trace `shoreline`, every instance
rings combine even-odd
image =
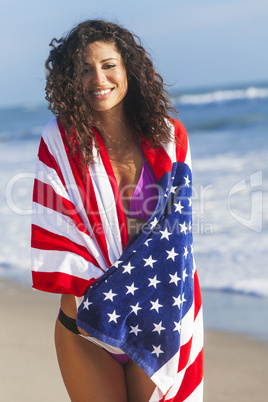
[[[57,362],[53,338],[55,322],[59,306],[59,295],[50,294],[37,291],[18,283],[0,278],[0,314],[2,321],[0,332],[0,379],[0,402],[13,401],[27,402],[32,401],[45,402],[50,399],[59,402],[68,402],[69,398],[63,384]],[[204,402],[216,402],[220,401],[237,402],[251,402],[255,400],[262,402],[267,401],[268,387],[267,379],[268,375],[268,343],[235,333],[213,330],[205,328],[204,369]]]

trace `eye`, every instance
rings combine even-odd
[[[116,67],[116,65],[114,64],[108,64],[102,67],[105,69],[110,69]]]
[[[83,70],[83,74],[85,75],[91,72],[92,70],[92,68],[88,66],[85,66]]]
[[[88,74],[91,70],[89,68],[85,68],[83,71],[84,74]]]

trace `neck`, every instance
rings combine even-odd
[[[114,114],[109,112],[100,112],[95,116],[97,124],[100,129],[102,138],[105,146],[107,150],[112,150],[118,148],[124,148],[127,144],[132,143],[133,139],[132,133],[132,129],[126,117],[125,113],[118,113]]]

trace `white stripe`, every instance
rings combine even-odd
[[[89,336],[85,336],[81,334],[79,335],[81,336],[87,340],[101,347],[106,350],[110,353],[120,355],[125,355],[125,352],[119,348],[113,346],[108,344],[101,341],[96,338]]]
[[[57,163],[66,183],[68,183],[67,190],[70,195],[70,199],[73,203],[77,209],[91,236],[94,240],[96,245],[100,253],[100,251],[94,232],[94,228],[91,228],[87,215],[83,205],[79,191],[70,166],[68,158],[66,154],[64,146],[59,129],[57,123],[56,119],[54,119],[48,123],[44,130],[43,134],[43,138],[50,152],[54,157]],[[107,263],[105,268],[108,268]]]
[[[40,253],[39,249],[32,248],[32,270],[46,273],[59,272],[87,280],[91,279],[92,277],[96,278],[100,277],[104,273],[97,267],[96,267],[90,262],[86,260],[82,257],[76,254],[71,252],[52,250],[45,250],[45,252]]]
[[[203,323],[203,316],[202,307],[201,307],[196,317],[194,324],[193,334],[193,338],[190,356],[188,365],[191,365],[196,359],[203,347],[204,342]]]
[[[191,171],[192,171],[192,168],[191,155],[189,142],[188,135],[187,137],[187,151],[184,163],[187,164]]]
[[[194,315],[194,303],[193,301],[192,305],[188,311],[185,315],[182,320],[181,327],[182,327],[181,332],[180,345],[182,346],[188,343],[191,338],[193,333]]]
[[[108,250],[109,259],[112,264],[119,258],[122,253],[122,246],[119,225],[116,208],[116,202],[119,201],[114,199],[114,195],[110,181],[113,179],[108,177],[107,173],[100,157],[97,156],[95,147],[92,152],[96,162],[92,165],[89,166],[89,169],[98,205],[100,216],[105,234]]]
[[[173,386],[174,382],[174,373],[177,373],[178,363],[179,362],[180,350],[173,356],[173,357],[152,376],[150,377],[153,382],[154,382],[164,395],[169,389],[169,388]],[[176,384],[177,382],[177,376],[176,378]]]
[[[84,209],[80,194],[74,177],[72,172],[62,139],[56,120],[57,119],[53,119],[45,128],[43,134],[43,138],[47,146],[49,151],[54,157],[63,176],[65,181],[68,185],[67,190],[70,196],[70,199],[78,210],[84,222],[88,222],[87,227],[90,227],[89,223],[85,209]]]
[[[174,383],[174,373],[177,373],[178,366],[180,355],[180,349],[164,366],[162,366],[151,378],[160,389],[165,394],[168,390]],[[191,307],[187,313],[182,320],[181,324],[182,330],[181,328],[181,332],[180,347],[189,342],[192,337],[193,333],[194,309],[194,302]],[[178,377],[183,379],[184,371],[183,369],[182,372],[176,375],[176,385],[178,382]],[[172,323],[169,323],[172,325],[176,326]]]
[[[177,372],[176,378],[174,381],[174,385],[170,390],[167,395],[167,399],[170,399],[174,397],[177,393],[181,385],[183,378],[188,367],[190,367],[195,361],[199,354],[202,350],[203,346],[203,327],[202,310],[201,308],[198,314],[194,323],[193,334],[193,338],[188,362],[185,368],[178,373]],[[192,401],[199,402],[199,399],[194,400]],[[200,402],[202,401],[201,399]]]
[[[203,400],[203,379],[201,382],[187,398],[180,402],[202,402]],[[177,375],[174,385],[166,395],[166,399],[167,401],[175,397],[177,394],[180,388],[186,368],[183,371],[183,377],[181,374],[182,372]],[[156,401],[159,402],[159,401],[160,400]],[[164,396],[163,394],[162,397]]]
[[[150,399],[149,402],[157,402],[161,401],[162,398],[163,400],[163,396],[164,396],[160,389],[157,386],[154,390],[153,394],[152,394]]]
[[[173,124],[169,121],[166,120],[166,122],[170,129],[171,137],[171,141],[169,142],[162,143],[162,145],[166,152],[169,156],[171,160],[172,163],[176,162],[176,154],[175,135],[175,128]]]
[[[196,388],[188,398],[186,398],[184,402],[202,402],[203,400],[203,379],[202,381]]]
[[[77,244],[85,247],[89,252],[97,261],[100,266],[103,270],[107,270],[107,265],[102,253],[99,252],[99,249],[96,245],[95,241],[89,236],[83,232],[79,230],[71,218],[55,211],[45,207],[39,204],[33,203],[32,225],[34,224],[57,235],[65,237],[71,241]],[[44,252],[44,250],[40,250],[40,254]]]
[[[180,386],[182,380],[184,376],[185,371],[190,364],[194,361],[202,349],[203,347],[203,331],[202,310],[201,308],[194,322],[194,308],[194,302],[191,307],[187,313],[182,320],[182,327],[181,334],[180,347],[186,344],[193,338],[188,362],[185,368],[178,373],[177,372],[180,354],[180,350],[162,367],[150,378],[159,387],[164,395],[173,384],[174,385],[169,392],[169,397],[175,396]],[[176,378],[174,381],[174,371],[176,374]]]
[[[37,158],[36,168],[36,172],[35,177],[41,182],[50,185],[58,195],[67,199],[68,200],[70,200],[69,196],[63,184],[58,176],[57,172],[53,169],[44,164],[43,162],[38,159]]]

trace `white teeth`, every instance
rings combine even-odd
[[[112,90],[111,89],[107,89],[107,90],[94,91],[93,94],[94,95],[103,95],[108,93]]]

